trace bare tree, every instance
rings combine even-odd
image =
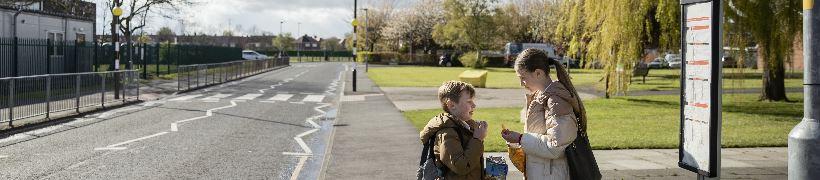
[[[119,0],[122,4],[121,8],[128,13],[125,13],[119,17],[119,29],[123,34],[124,39],[125,37],[125,42],[130,43],[132,42],[132,37],[136,30],[144,28],[148,22],[149,15],[153,12],[158,13],[156,14],[168,18],[172,18],[175,13],[179,12],[179,7],[191,5],[195,2],[191,0]],[[113,11],[115,4],[113,3],[106,3],[110,11]],[[132,57],[132,52],[128,51],[128,58]],[[152,11],[156,9],[161,11]],[[129,1],[127,2],[121,2],[123,1]]]

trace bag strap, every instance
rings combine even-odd
[[[436,131],[434,135],[428,138],[427,142],[423,145],[423,149],[421,154],[419,166],[423,166],[425,161],[430,157],[433,157],[434,155],[435,141],[439,131],[440,131],[447,128],[451,128],[455,130],[457,132],[460,143],[463,145],[463,141],[462,134],[460,128],[454,127],[447,127]],[[440,161],[437,159],[436,157],[436,161]]]

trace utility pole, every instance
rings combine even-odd
[[[283,39],[282,34],[282,28],[284,21],[285,20],[281,20],[280,23],[280,27],[279,38],[282,39]],[[280,46],[280,52],[279,57],[283,57],[284,49],[285,45],[283,43],[281,48]]]
[[[365,48],[368,48],[368,52],[372,53],[372,49],[370,49],[367,42],[368,42],[368,37],[367,39],[369,23],[368,22],[368,9],[366,8],[364,8],[365,18],[365,24],[364,22],[365,31],[364,35],[365,41],[364,46],[365,44]],[[365,64],[366,72],[368,72],[369,66],[369,55],[365,55]]]
[[[820,0],[803,0],[803,24],[804,70],[804,117],[800,123],[793,128],[788,137],[788,179],[792,180],[815,179],[820,179],[820,146],[820,51],[820,17],[820,13],[814,12],[815,4],[820,2]]]
[[[301,36],[301,31],[300,26],[301,28],[301,22],[298,22],[297,25],[297,33],[300,37],[299,47],[297,49],[297,57],[299,58],[299,62],[301,62],[302,58],[301,59],[300,51],[303,45],[304,41],[304,36]]]
[[[119,72],[115,72],[120,70],[119,65],[120,67],[120,54],[119,52],[120,48],[120,44],[117,39],[119,39],[117,31],[119,26],[119,16],[122,15],[122,9],[120,8],[121,4],[121,0],[113,0],[114,7],[112,10],[112,14],[113,16],[111,29],[112,33],[111,32],[112,40],[112,44],[114,47],[114,86],[115,90],[114,94],[116,99],[120,99],[120,76]]]
[[[352,23],[353,27],[352,46],[352,51],[353,61],[354,63],[358,61],[356,59],[357,43],[357,35],[358,37],[357,30],[358,23],[357,14],[357,10],[358,12],[357,5],[357,0],[354,0],[354,18]]]

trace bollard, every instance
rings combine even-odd
[[[352,72],[353,73],[352,80],[352,86],[353,92],[356,92],[357,90],[357,70],[354,68]]]

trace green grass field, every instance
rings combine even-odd
[[[599,99],[584,101],[588,111],[590,140],[594,149],[627,149],[650,148],[678,148],[679,118],[679,96],[664,95],[659,96],[620,97],[609,99]],[[723,147],[753,147],[776,146],[782,147],[787,145],[787,136],[791,129],[802,119],[802,94],[790,93],[788,97],[799,102],[765,102],[757,101],[758,94],[730,94],[724,95],[723,111],[722,142]],[[523,124],[519,122],[519,116],[520,108],[483,108],[475,111],[475,118],[488,121],[490,125],[488,138],[485,142],[485,151],[506,151],[506,147],[500,136],[501,124],[505,124],[508,128],[519,131],[523,130]],[[405,117],[416,127],[420,129],[435,115],[442,111],[434,109],[403,112]]]
[[[399,67],[388,67],[370,68],[369,73],[369,77],[378,84],[383,87],[438,87],[442,82],[450,80],[458,80],[458,74],[470,68],[456,67],[434,67],[412,66],[403,66]],[[646,79],[646,83],[643,83],[639,77],[634,77],[633,82],[630,86],[630,91],[646,91],[677,90],[680,86],[680,69],[652,69]],[[730,69],[724,69],[724,89],[737,89],[758,88],[762,87],[761,72],[757,70],[747,69]],[[518,81],[513,69],[509,68],[487,68],[488,71],[487,88],[520,88]],[[602,74],[602,70],[588,69],[570,69],[570,75],[573,79],[573,83],[577,86],[593,86],[599,89],[603,89]],[[802,87],[802,72],[789,72],[784,85],[788,88]]]

